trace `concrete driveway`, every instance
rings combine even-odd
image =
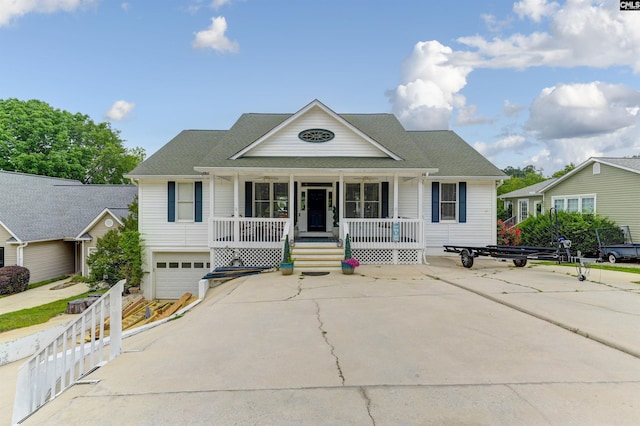
[[[508,263],[479,258],[472,269],[463,269],[456,258],[432,258],[429,265],[399,266],[361,266],[354,275],[287,276],[271,273],[238,279],[211,290],[204,302],[179,319],[124,340],[124,354],[87,377],[93,384],[76,385],[33,415],[23,424],[108,425],[245,425],[277,425],[554,424],[638,424],[640,408],[640,285],[631,283],[640,276],[592,271],[587,281],[579,283],[572,268],[553,266],[514,268]]]

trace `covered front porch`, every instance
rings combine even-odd
[[[409,173],[381,173],[299,174],[270,171],[266,174],[230,173],[210,170],[210,215],[208,220],[209,242],[214,266],[224,266],[239,260],[246,265],[276,265],[280,262],[284,239],[288,235],[292,246],[307,241],[341,247],[349,234],[353,255],[363,263],[378,264],[397,264],[420,263],[424,246],[424,231],[422,217],[424,171]]]

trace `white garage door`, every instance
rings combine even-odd
[[[209,253],[156,253],[154,257],[155,285],[155,297],[158,299],[180,299],[187,291],[194,295],[198,295],[198,282],[210,269],[210,260]]]

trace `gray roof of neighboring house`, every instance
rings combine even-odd
[[[603,157],[591,157],[566,174],[558,178],[553,182],[546,186],[543,190],[547,190],[565,180],[570,178],[586,167],[596,162],[627,170],[633,173],[640,173],[640,158]]]
[[[231,157],[292,116],[294,114],[257,114],[250,113],[242,115],[229,131],[185,130],[127,175],[134,177],[143,176],[179,176],[200,175],[193,167],[266,168],[289,168],[295,163],[295,168],[392,169],[416,169],[439,168],[438,176],[465,176],[502,177],[506,175],[452,131],[406,131],[393,114],[337,114],[343,119],[402,159],[398,161],[390,158],[348,157],[249,157],[232,160]]]
[[[120,218],[128,216],[128,206],[134,199],[137,194],[137,188],[132,185],[85,185],[78,181],[18,173],[0,171],[0,220],[21,242],[75,238],[101,213],[107,208]]]
[[[556,178],[551,178],[544,181],[516,190],[510,192],[499,196],[500,199],[509,198],[525,197],[536,196],[536,195],[541,196],[541,191],[548,186],[553,183],[558,179]]]

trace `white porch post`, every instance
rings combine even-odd
[[[425,243],[425,237],[424,232],[425,228],[424,223],[425,218],[423,216],[424,212],[423,197],[424,189],[424,185],[426,178],[424,181],[422,175],[419,176],[418,191],[418,208],[419,228],[419,242],[421,247],[423,247],[423,254],[422,258],[417,259],[419,263],[423,263],[423,259],[425,259],[426,250]],[[425,179],[428,174],[425,174]]]
[[[393,218],[396,219],[398,218],[399,203],[398,196],[398,175],[394,173],[393,180],[393,193],[394,197],[393,208]]]
[[[294,204],[295,197],[294,178],[293,174],[290,174],[289,179],[289,193],[288,204],[289,216],[288,214],[290,240],[295,239],[295,218],[297,214],[297,211],[295,211],[295,202]]]
[[[215,212],[215,177],[212,173],[209,176],[209,205],[208,228],[208,247],[212,249],[214,235],[213,234],[213,227]],[[210,263],[213,264],[213,262]]]
[[[345,239],[344,230],[344,200],[345,196],[344,179],[342,172],[339,177],[339,197],[338,201],[339,211],[339,235],[341,239]]]
[[[234,230],[234,242],[237,243],[239,242],[240,225],[238,220],[239,216],[239,177],[236,172],[234,175],[234,200],[233,215],[235,220],[233,224]]]

